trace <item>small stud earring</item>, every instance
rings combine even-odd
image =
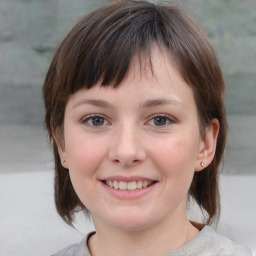
[[[203,168],[205,166],[203,162],[200,162],[200,164]]]
[[[67,160],[62,160],[62,163],[65,163],[66,161]]]

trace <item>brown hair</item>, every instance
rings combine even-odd
[[[226,116],[223,102],[224,82],[221,70],[214,50],[209,42],[207,37],[194,21],[190,18],[180,9],[172,5],[153,4],[145,1],[126,1],[122,0],[111,3],[90,13],[74,26],[58,48],[53,58],[44,83],[43,92],[46,113],[45,122],[53,147],[55,162],[55,202],[58,213],[71,226],[75,211],[83,210],[87,211],[86,207],[81,203],[72,186],[68,171],[62,167],[56,144],[51,131],[56,130],[59,137],[63,137],[63,127],[65,107],[69,96],[82,88],[92,88],[99,80],[103,86],[113,85],[115,87],[121,83],[128,71],[134,56],[138,56],[150,58],[151,50],[154,44],[169,51],[181,75],[188,85],[192,86],[199,116],[200,130],[203,137],[205,128],[213,118],[217,118],[220,124],[215,157],[210,165],[201,172],[195,172],[189,192],[189,196],[195,200],[201,209],[207,213],[206,223],[209,224],[218,219],[220,206],[218,183],[218,169],[223,156],[226,138]]]

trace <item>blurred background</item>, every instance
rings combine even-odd
[[[43,127],[43,108],[41,90],[45,75],[56,47],[66,34],[79,19],[90,11],[110,1],[96,0],[0,0],[0,255],[39,255],[49,255],[71,243],[79,241],[85,233],[93,229],[93,225],[81,215],[77,221],[76,230],[69,227],[61,221],[55,212],[53,197],[53,163],[50,150],[47,144],[47,137]],[[256,0],[250,0],[186,0],[177,2],[188,11],[206,31],[218,54],[225,78],[227,87],[225,97],[229,126],[229,133],[224,168],[221,176],[222,212],[218,231],[237,241],[241,242],[256,250],[256,108]]]

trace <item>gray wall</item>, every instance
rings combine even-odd
[[[216,49],[223,71],[226,83],[225,103],[226,103],[229,125],[229,132],[226,150],[225,167],[224,174],[256,174],[255,162],[256,148],[256,1],[254,0],[192,0],[182,1],[203,27],[207,33]]]
[[[43,114],[43,109],[41,97],[41,89],[48,66],[56,46],[78,19],[86,13],[108,1],[100,0],[7,0],[0,0],[0,126],[7,125],[21,125],[42,126]],[[180,1],[196,20],[204,27],[217,51],[227,84],[227,90],[225,98],[230,126],[230,134],[227,147],[226,173],[250,173],[254,172],[254,161],[256,138],[255,132],[256,118],[256,0],[206,0],[187,0]]]
[[[72,1],[66,0],[1,0],[0,3],[0,124],[31,124],[42,125],[43,110],[41,98],[41,89],[50,60],[56,46],[76,21],[83,15],[90,10],[99,6],[105,1],[101,0],[94,1],[76,0]]]
[[[195,0],[191,1],[187,0],[185,5],[196,15],[194,15],[204,27],[217,51],[225,77],[227,86],[226,99],[227,113],[233,115],[241,114],[244,115],[256,115],[256,1],[252,0],[217,0],[211,1]]]

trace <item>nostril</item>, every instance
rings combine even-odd
[[[119,158],[113,158],[115,159],[111,159],[111,160],[113,163],[125,166],[133,166],[139,164],[141,162],[143,162],[139,159],[123,158],[117,159]]]
[[[145,153],[143,148],[141,146],[140,148],[132,147],[127,146],[127,147],[121,145],[121,147],[119,144],[119,147],[114,147],[110,149],[109,154],[109,160],[113,162],[114,163],[116,163],[124,165],[134,165],[139,163],[145,160],[146,158],[146,153]]]

